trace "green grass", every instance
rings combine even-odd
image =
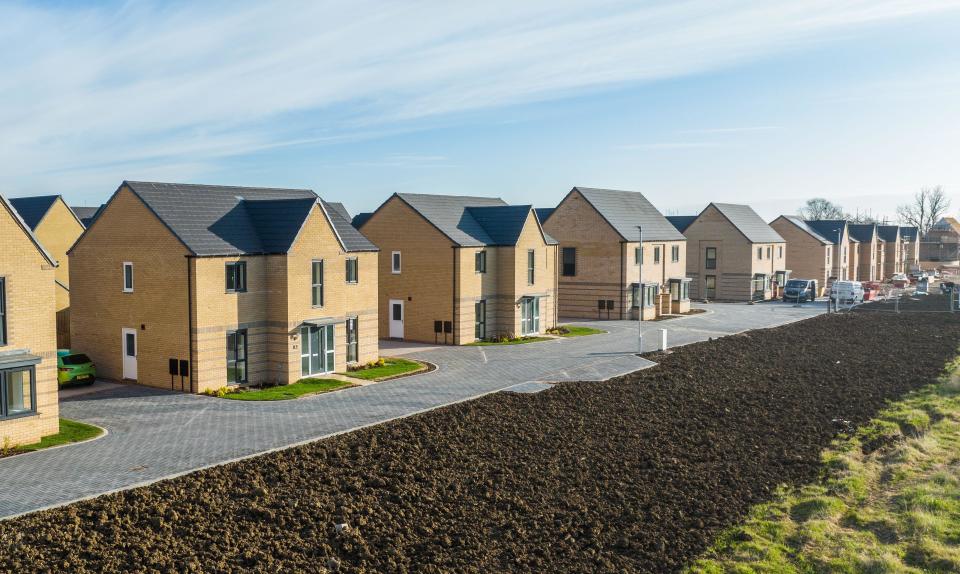
[[[534,336],[529,336],[525,337],[522,337],[500,341],[487,341],[487,340],[468,343],[465,345],[472,346],[487,346],[510,345],[514,345],[530,343],[549,340],[551,339],[550,337]]]
[[[57,446],[88,440],[96,437],[103,433],[102,429],[98,427],[67,419],[59,418],[59,433],[45,437],[38,443],[10,448],[11,454],[17,454],[35,451]],[[0,456],[2,456],[2,449],[0,449]]]
[[[271,401],[295,399],[303,396],[327,392],[353,386],[353,384],[345,381],[330,379],[307,378],[288,385],[281,385],[259,389],[241,390],[223,395],[225,399],[252,401]]]
[[[557,332],[556,334],[562,337],[576,337],[607,333],[606,331],[599,329],[589,327],[564,325],[557,328]]]
[[[960,357],[949,368],[940,383],[926,387],[890,405],[878,417],[849,436],[838,439],[821,454],[825,469],[819,482],[798,488],[781,488],[772,502],[755,507],[743,523],[723,533],[709,551],[688,570],[698,574],[737,573],[904,573],[908,574],[960,572],[960,385]]]
[[[377,381],[395,377],[399,375],[425,369],[425,365],[419,362],[400,358],[384,358],[384,366],[371,367],[352,371],[343,374],[348,376],[365,380]]]

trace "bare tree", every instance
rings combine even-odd
[[[923,188],[915,194],[912,202],[901,205],[897,208],[897,213],[900,223],[918,228],[920,235],[925,235],[930,229],[949,209],[950,202],[941,186],[937,186],[933,188]]]
[[[824,198],[813,198],[806,201],[805,206],[799,210],[800,217],[807,220],[825,220],[832,219],[836,220],[848,218],[840,206]]]
[[[859,210],[854,214],[847,215],[851,223],[860,224],[875,224],[879,222],[869,211],[865,212],[860,212]]]

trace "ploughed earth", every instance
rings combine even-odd
[[[0,523],[0,571],[161,572],[205,571],[301,572],[675,572],[698,556],[724,527],[737,523],[751,505],[767,500],[779,483],[804,484],[817,478],[820,452],[837,433],[870,419],[887,400],[934,381],[960,342],[960,313],[851,313],[826,316],[687,346],[660,357],[656,367],[602,383],[566,383],[535,395],[501,393],[311,444]],[[920,302],[904,301],[900,309],[935,307],[936,294]]]

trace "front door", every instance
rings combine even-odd
[[[389,338],[403,339],[404,335],[404,304],[403,300],[389,300]]]
[[[137,333],[136,329],[126,328],[122,328],[122,351],[123,355],[122,364],[122,373],[123,379],[137,380]]]
[[[521,299],[521,335],[527,335],[539,333],[539,297],[525,297]]]

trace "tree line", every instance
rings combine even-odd
[[[910,202],[898,206],[896,212],[898,221],[901,225],[916,227],[921,235],[925,235],[930,229],[935,224],[946,214],[950,207],[950,201],[941,185],[931,188],[923,188],[915,194]],[[846,211],[838,204],[820,197],[808,199],[797,215],[807,220],[846,220],[856,223],[884,223],[868,213],[864,214],[859,212],[852,214]]]

